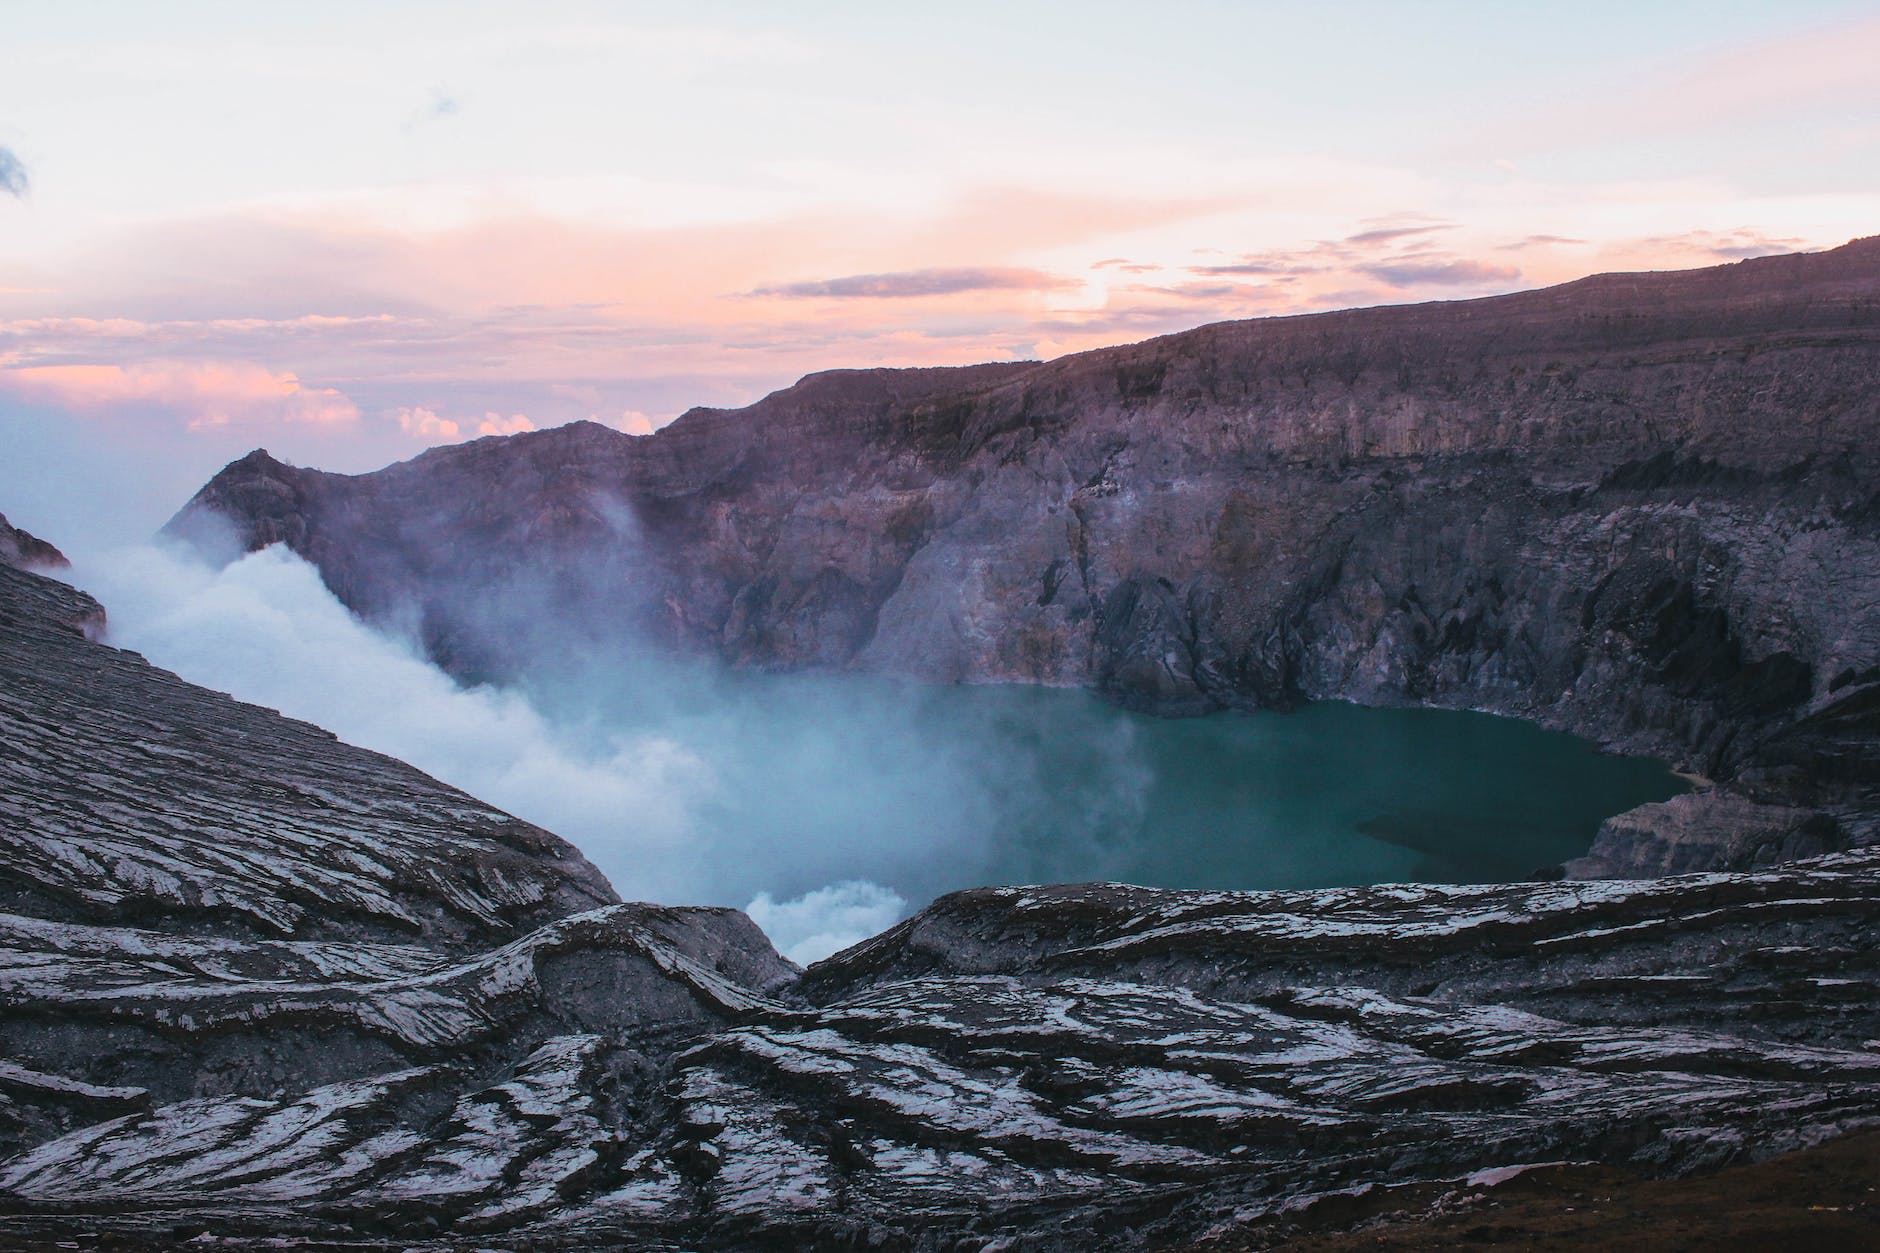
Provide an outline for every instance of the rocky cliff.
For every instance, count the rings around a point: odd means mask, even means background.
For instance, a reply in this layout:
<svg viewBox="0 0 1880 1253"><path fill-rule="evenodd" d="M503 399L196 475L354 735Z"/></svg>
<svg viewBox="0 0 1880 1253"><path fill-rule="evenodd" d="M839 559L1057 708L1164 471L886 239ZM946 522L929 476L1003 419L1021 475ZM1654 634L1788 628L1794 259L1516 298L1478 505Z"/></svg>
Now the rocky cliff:
<svg viewBox="0 0 1880 1253"><path fill-rule="evenodd" d="M1829 854L1753 873L1692 875L1648 882L1251 893L1165 892L1106 885L962 892L806 973L789 966L737 912L621 904L570 847L391 760L181 681L99 641L99 606L62 583L0 564L0 1117L0 1246L150 1247L455 1249L724 1248L1128 1249L1277 1238L1347 1199L1407 1185L1478 1198L1531 1164L1586 1159L1668 1175L1793 1148L1880 1117L1880 851Z"/></svg>
<svg viewBox="0 0 1880 1253"><path fill-rule="evenodd" d="M354 478L286 466L258 451L219 473L171 524L172 532L247 549L282 540L316 563L337 595L365 616L416 625L437 660L462 675L512 675L546 663L540 623L577 624L595 648L651 638L755 667L852 667L935 680L1090 685L1137 707L1174 714L1327 698L1485 708L1576 731L1620 749L1660 754L1729 785L1728 800L1805 807L1830 821L1829 847L1872 838L1880 740L1880 240L1690 272L1606 275L1516 296L1224 324L1044 363L818 374L740 411L695 410L648 438L585 424L442 449ZM1647 874L1651 857L1614 830L1602 857ZM1705 835L1722 866L1740 835L1720 808Z"/></svg>
<svg viewBox="0 0 1880 1253"><path fill-rule="evenodd" d="M11 525L4 516L0 514L0 564L25 569L59 569L68 567L70 563L63 553L53 545Z"/></svg>
<svg viewBox="0 0 1880 1253"><path fill-rule="evenodd" d="M0 1052L0 1148L149 1101L268 1089L385 1054L348 1037L363 1017L328 985L392 961L437 963L508 940L551 919L617 900L604 879L568 844L424 776L401 762L345 745L323 730L194 686L100 641L106 615L88 595L19 567L64 564L54 548L36 540L0 550L0 967Z"/></svg>

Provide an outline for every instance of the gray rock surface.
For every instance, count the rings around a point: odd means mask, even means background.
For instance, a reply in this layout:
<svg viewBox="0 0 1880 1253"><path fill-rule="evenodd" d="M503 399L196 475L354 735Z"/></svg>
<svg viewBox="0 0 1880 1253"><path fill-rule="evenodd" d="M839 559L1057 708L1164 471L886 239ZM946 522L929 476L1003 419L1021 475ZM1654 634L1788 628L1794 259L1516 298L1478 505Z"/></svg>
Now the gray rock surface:
<svg viewBox="0 0 1880 1253"><path fill-rule="evenodd" d="M257 451L219 473L170 525L173 532L241 550L284 541L316 564L339 597L366 617L417 625L435 659L465 677L537 673L573 624L584 647L631 648L646 639L761 668L857 668L933 680L1091 685L1130 705L1171 714L1329 698L1481 708L1573 730L1620 750L1665 756L1755 801L1833 811L1867 832L1880 788L1880 237L1832 250L1686 272L1599 276L1547 290L1476 300L1231 323L1044 363L816 374L741 411L694 410L650 437L627 437L590 423L441 449L361 477L291 468Z"/></svg>
<svg viewBox="0 0 1880 1253"><path fill-rule="evenodd" d="M103 608L68 585L0 561L0 947L0 1051L0 1148L122 1105L301 1082L326 1070L380 1067L397 1056L381 1043L387 1010L424 1017L427 992L362 1009L339 989L347 979L419 974L506 941L556 918L617 900L608 883L569 845L389 758L341 743L326 731L191 685L103 642Z"/></svg>
<svg viewBox="0 0 1880 1253"><path fill-rule="evenodd" d="M1844 849L1848 836L1830 814L1791 806L1759 804L1744 797L1705 790L1642 806L1604 821L1588 854L1565 864L1566 875L1575 879L1651 878L1709 869L1746 870Z"/></svg>
<svg viewBox="0 0 1880 1253"><path fill-rule="evenodd" d="M85 635L101 620L96 603L49 579L0 566L0 845L10 895L0 915L0 1235L17 1240L113 1239L170 1248L207 1233L220 1248L330 1247L403 1249L1150 1248L1252 1223L1327 1192L1585 1158L1671 1173L1776 1152L1880 1117L1880 849L1831 854L1762 870L1623 882L1248 893L1174 892L1105 885L958 892L875 939L800 973L737 912L616 903L572 850L392 761L185 683Z"/></svg>
<svg viewBox="0 0 1880 1253"><path fill-rule="evenodd" d="M617 899L604 879L570 844L439 783L401 762L341 743L324 730L186 683L137 655L98 643L105 615L94 599L54 580L0 564L0 739L6 744L6 788L0 791L0 908L72 921L132 925L205 934L420 941L446 947L513 936L521 928Z"/></svg>
<svg viewBox="0 0 1880 1253"><path fill-rule="evenodd" d="M25 569L58 569L68 567L70 563L61 551L51 544L10 524L4 515L0 513L0 564Z"/></svg>

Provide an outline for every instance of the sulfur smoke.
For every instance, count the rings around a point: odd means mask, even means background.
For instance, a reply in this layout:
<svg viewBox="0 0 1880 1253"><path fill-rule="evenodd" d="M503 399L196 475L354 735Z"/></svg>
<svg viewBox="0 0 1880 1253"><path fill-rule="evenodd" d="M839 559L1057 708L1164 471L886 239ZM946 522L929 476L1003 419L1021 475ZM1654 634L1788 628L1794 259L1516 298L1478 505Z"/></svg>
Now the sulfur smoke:
<svg viewBox="0 0 1880 1253"><path fill-rule="evenodd" d="M309 564L279 545L216 567L173 547L145 545L80 554L75 579L109 608L111 643L136 650L187 679L325 727L350 742L389 754L576 843L628 899L745 907L786 955L806 963L874 934L939 892L992 877L1016 826L1058 829L1066 805L1083 810L1093 833L1136 825L1147 780L1125 718L1092 706L1091 725L1069 728L1026 719L993 718L945 691L826 676L767 679L692 669L650 669L642 659L585 657L581 699L493 686L463 687L423 658L414 643L364 624L339 603ZM1072 786L1056 775L1054 747L1068 741L1083 755ZM1103 869L1102 848L1092 845L1092 871Z"/></svg>

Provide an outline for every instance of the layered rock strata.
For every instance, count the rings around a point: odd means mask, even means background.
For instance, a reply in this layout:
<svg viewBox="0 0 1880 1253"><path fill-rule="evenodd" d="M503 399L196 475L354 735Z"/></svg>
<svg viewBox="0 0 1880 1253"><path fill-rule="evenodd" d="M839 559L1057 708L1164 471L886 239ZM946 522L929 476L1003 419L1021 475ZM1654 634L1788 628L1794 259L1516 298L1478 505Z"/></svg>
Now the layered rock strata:
<svg viewBox="0 0 1880 1253"><path fill-rule="evenodd" d="M1153 712L1182 713L1329 698L1484 708L1575 731L1619 749L1663 755L1726 785L1710 843L1724 848L1734 799L1806 807L1831 817L1840 845L1872 838L1880 771L1880 237L1833 250L1679 273L1605 275L1541 291L1477 300L1232 323L1044 363L816 374L741 411L694 410L650 437L628 437L590 423L448 447L361 477L291 468L259 451L229 466L197 495L170 529L238 551L284 541L317 565L333 591L365 617L416 625L436 660L465 677L539 673L572 627L585 646L625 648L648 638L753 667L866 669L932 680L1086 685Z"/></svg>
<svg viewBox="0 0 1880 1253"><path fill-rule="evenodd" d="M789 966L737 912L619 904L571 849L390 760L186 684L96 640L98 606L60 583L0 565L1 854L9 859L0 951L0 1231L15 1240L111 1237L164 1248L207 1234L221 1247L280 1247L282 1240L404 1249L1157 1247L1276 1220L1327 1194L1423 1180L1503 1178L1522 1164L1584 1158L1669 1174L1780 1151L1880 1118L1880 850L1822 856L1763 871L1618 883L1246 893L1166 892L1107 885L963 892L806 973Z"/></svg>
<svg viewBox="0 0 1880 1253"><path fill-rule="evenodd" d="M68 567L70 563L63 553L53 545L11 525L4 515L0 515L0 565L29 569L59 569Z"/></svg>
<svg viewBox="0 0 1880 1253"><path fill-rule="evenodd" d="M135 925L222 935L422 942L445 947L487 942L561 915L617 899L603 878L572 846L387 757L341 743L324 730L192 685L130 653L100 644L105 613L90 597L54 580L0 564L0 739L6 743L7 787L1 792L0 907L72 922Z"/></svg>
<svg viewBox="0 0 1880 1253"><path fill-rule="evenodd" d="M1835 818L1820 811L1786 805L1762 804L1728 793L1698 792L1644 805L1604 821L1588 854L1565 864L1569 878L1649 878L1710 869L1747 870L1823 853L1843 846L1845 836Z"/></svg>
<svg viewBox="0 0 1880 1253"><path fill-rule="evenodd" d="M20 566L62 564L51 546L20 544L0 561L0 930L6 1011L0 1017L0 1148L125 1105L303 1082L307 1075L389 1055L349 1036L365 1011L341 1006L335 983L481 952L558 917L618 900L607 883L570 845L395 761L339 742L329 732L194 686L100 640L106 615L93 598ZM292 1028L260 1009L265 991L292 1004Z"/></svg>

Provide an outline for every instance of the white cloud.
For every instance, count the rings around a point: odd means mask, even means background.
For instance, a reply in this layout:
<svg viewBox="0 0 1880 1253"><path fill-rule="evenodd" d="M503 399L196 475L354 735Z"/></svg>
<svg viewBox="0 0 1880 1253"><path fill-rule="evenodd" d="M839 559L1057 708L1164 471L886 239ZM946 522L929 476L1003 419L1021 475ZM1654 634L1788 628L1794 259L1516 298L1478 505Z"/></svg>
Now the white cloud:
<svg viewBox="0 0 1880 1253"><path fill-rule="evenodd" d="M429 407L399 407L395 412L401 430L412 438L434 442L445 442L461 438L467 423L446 417ZM518 413L506 416L494 411L486 411L482 418L475 420L474 433L483 436L505 436L536 430L536 425L527 415Z"/></svg>
<svg viewBox="0 0 1880 1253"><path fill-rule="evenodd" d="M511 435L536 430L535 423L524 414L513 414L505 419L501 414L492 411L486 413L478 428L479 435Z"/></svg>
<svg viewBox="0 0 1880 1253"><path fill-rule="evenodd" d="M405 433L415 438L429 440L448 440L457 438L461 430L457 422L442 417L432 410L424 407L405 407L397 410L397 416L400 427Z"/></svg>
<svg viewBox="0 0 1880 1253"><path fill-rule="evenodd" d="M894 891L866 881L846 880L779 903L767 892L761 893L746 906L746 911L785 956L803 966L818 961L886 929L908 913L908 903Z"/></svg>
<svg viewBox="0 0 1880 1253"><path fill-rule="evenodd" d="M710 766L689 749L659 734L583 737L562 735L520 694L489 688L463 689L397 641L363 626L330 595L314 569L283 548L273 546L216 571L162 549L121 550L81 566L82 579L108 606L111 643L141 651L188 679L325 726L349 742L396 756L507 811L548 827L584 848L628 899L692 899L701 889L690 844L696 806L714 787Z"/></svg>
<svg viewBox="0 0 1880 1253"><path fill-rule="evenodd" d="M627 898L676 904L745 905L792 958L812 961L886 927L935 893L1012 876L1102 878L1140 825L1152 776L1126 717L1093 701L1076 705L961 701L955 691L838 676L750 676L683 664L667 654L594 649L544 617L536 626L544 656L579 663L558 677L551 663L529 691L459 686L404 641L363 625L334 598L311 566L278 545L214 570L175 550L125 546L73 551L78 580L108 607L111 643L135 649L189 680L324 726L348 741L395 757L575 843ZM1025 843L1037 832L1054 832L1048 853Z"/></svg>

